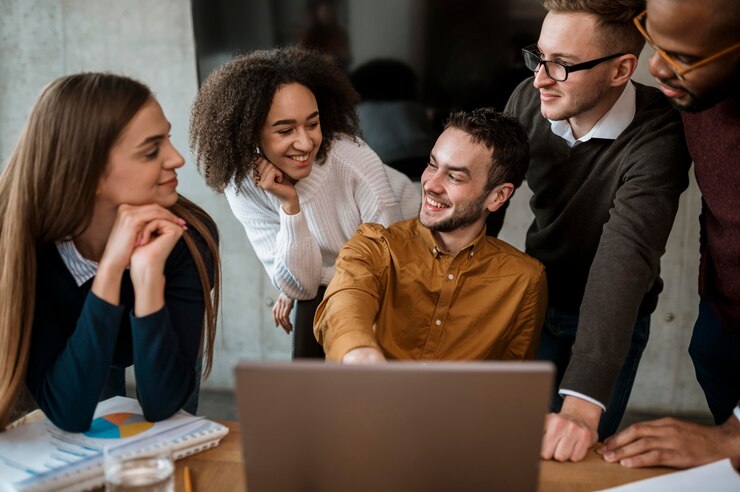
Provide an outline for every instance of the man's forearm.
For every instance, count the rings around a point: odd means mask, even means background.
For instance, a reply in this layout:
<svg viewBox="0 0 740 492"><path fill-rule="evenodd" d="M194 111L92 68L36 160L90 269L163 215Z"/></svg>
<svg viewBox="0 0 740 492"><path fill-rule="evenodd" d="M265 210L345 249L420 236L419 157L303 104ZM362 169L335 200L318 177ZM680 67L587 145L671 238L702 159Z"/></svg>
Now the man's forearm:
<svg viewBox="0 0 740 492"><path fill-rule="evenodd" d="M347 289L331 292L331 283L325 298L317 310L315 318L314 331L316 338L322 344L328 361L341 361L345 354L351 350L361 347L371 347L378 348L373 329L373 323L378 310L378 304L377 299L370 295L353 289Z"/></svg>

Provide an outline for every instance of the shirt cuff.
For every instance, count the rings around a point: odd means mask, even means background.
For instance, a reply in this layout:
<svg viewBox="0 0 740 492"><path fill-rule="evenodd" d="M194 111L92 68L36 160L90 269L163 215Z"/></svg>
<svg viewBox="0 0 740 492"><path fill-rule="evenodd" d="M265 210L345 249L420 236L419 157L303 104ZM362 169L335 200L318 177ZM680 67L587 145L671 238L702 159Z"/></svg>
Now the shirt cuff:
<svg viewBox="0 0 740 492"><path fill-rule="evenodd" d="M282 203L279 207L279 216L281 221L286 220L290 221L298 219L303 217L303 208L300 208L298 212L294 214L288 214L282 207Z"/></svg>
<svg viewBox="0 0 740 492"><path fill-rule="evenodd" d="M132 327L136 325L147 327L155 326L163 322L167 314L167 307L165 303L162 308L152 313L139 317L135 316L133 308L130 312L130 318Z"/></svg>
<svg viewBox="0 0 740 492"><path fill-rule="evenodd" d="M381 351L373 335L361 330L348 331L337 337L328 344L325 343L324 347L326 351L327 360L341 362L345 354L351 350L363 347L370 347L375 348Z"/></svg>
<svg viewBox="0 0 740 492"><path fill-rule="evenodd" d="M736 418L740 421L740 406L736 406L734 409L734 414Z"/></svg>
<svg viewBox="0 0 740 492"><path fill-rule="evenodd" d="M572 396L589 402L600 407L602 411L606 412L606 408L603 404L596 400L581 393L574 391L566 389L559 389L559 395L564 397L565 396Z"/></svg>

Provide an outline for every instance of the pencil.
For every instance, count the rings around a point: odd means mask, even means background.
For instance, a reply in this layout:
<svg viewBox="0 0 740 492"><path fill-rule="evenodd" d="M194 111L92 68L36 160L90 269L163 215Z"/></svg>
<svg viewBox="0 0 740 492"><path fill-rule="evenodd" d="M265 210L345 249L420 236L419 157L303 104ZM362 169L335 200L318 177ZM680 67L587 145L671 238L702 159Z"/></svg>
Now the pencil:
<svg viewBox="0 0 740 492"><path fill-rule="evenodd" d="M183 472L184 484L184 488L185 492L192 492L191 474L190 473L189 467L185 466Z"/></svg>

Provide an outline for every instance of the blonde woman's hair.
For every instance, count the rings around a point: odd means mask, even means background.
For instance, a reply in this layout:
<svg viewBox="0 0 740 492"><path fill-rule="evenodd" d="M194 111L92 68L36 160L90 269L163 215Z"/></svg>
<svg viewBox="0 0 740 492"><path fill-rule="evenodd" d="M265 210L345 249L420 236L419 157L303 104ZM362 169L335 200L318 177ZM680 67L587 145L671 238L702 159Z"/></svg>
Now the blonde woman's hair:
<svg viewBox="0 0 740 492"><path fill-rule="evenodd" d="M131 119L152 97L151 91L139 82L126 77L103 73L82 73L56 79L44 89L34 105L14 150L0 177L0 351L0 431L7 425L25 379L33 322L36 286L36 244L79 236L91 223L96 189L108 160L110 149ZM181 196L172 210L188 222L206 241L216 275L212 286L201 252L188 232L183 236L196 264L203 289L205 307L204 326L201 337L206 356L204 375L210 372L219 296L220 268L216 239L204 222L210 218L204 211Z"/></svg>

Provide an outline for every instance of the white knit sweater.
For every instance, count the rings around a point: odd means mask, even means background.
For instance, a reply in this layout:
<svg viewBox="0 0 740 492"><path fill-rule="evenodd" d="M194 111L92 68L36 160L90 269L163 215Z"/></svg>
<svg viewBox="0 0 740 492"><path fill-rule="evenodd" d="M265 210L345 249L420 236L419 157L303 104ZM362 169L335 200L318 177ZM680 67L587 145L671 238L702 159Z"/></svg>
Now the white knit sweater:
<svg viewBox="0 0 740 492"><path fill-rule="evenodd" d="M358 139L357 143L346 137L335 140L322 165L314 163L310 174L295 185L300 204L300 212L294 215L286 215L277 197L255 186L250 177L237 189L233 184L224 191L236 218L241 222L256 253L276 288L291 298L301 300L314 298L320 285L327 285L334 273L334 264L340 249L363 222L378 223L387 226L401 219L400 203L392 190L380 159L365 143Z"/></svg>

